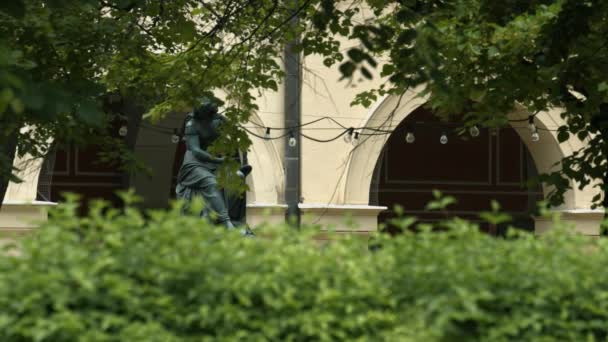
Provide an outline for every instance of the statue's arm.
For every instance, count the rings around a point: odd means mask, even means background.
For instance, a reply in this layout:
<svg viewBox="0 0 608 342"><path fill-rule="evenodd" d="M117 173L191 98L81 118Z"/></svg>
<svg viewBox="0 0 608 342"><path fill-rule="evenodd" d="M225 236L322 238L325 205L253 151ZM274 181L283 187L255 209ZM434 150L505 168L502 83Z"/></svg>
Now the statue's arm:
<svg viewBox="0 0 608 342"><path fill-rule="evenodd" d="M195 132L189 131L188 128L186 129L185 140L187 149L192 152L197 159L203 162L207 162L220 163L224 161L224 158L218 158L213 156L209 153L201 148L198 136Z"/></svg>

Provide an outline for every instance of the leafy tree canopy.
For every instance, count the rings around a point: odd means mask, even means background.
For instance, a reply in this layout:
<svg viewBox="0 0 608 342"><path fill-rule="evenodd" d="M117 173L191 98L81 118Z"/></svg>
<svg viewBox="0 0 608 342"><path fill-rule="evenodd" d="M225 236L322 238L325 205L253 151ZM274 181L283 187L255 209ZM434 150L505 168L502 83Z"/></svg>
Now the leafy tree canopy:
<svg viewBox="0 0 608 342"><path fill-rule="evenodd" d="M91 127L104 127L110 120L101 109L103 95L110 93L135 101L148 110L147 116L157 118L172 111L189 110L202 95L221 88L227 94L225 113L233 124L245 120L254 108L254 90L276 89L282 75L281 60L285 43L306 29L307 18L314 14L317 0L290 1L268 0L259 1L243 0L216 1L174 0L14 0L0 3L0 166L2 183L6 184L12 166L11 139L17 140L19 154L45 155L51 137L65 136L91 138ZM233 137L218 144L227 151L250 143L247 136L234 125L228 125L226 136ZM331 51L320 42L315 45L316 51ZM25 126L35 126L36 130L20 131ZM292 20L298 14L300 21Z"/></svg>
<svg viewBox="0 0 608 342"><path fill-rule="evenodd" d="M430 95L429 105L442 115L466 113L462 118L467 125L497 126L509 123L507 116L517 102L533 113L553 108L563 108L562 116L568 124L558 129L560 143L573 136L587 141L586 147L563 160L561 172L543 176L544 181L557 186L551 197L555 204L562 201L570 179L578 181L581 187L599 183L603 193L608 189L608 140L608 45L607 34L608 3L600 0L509 0L501 1L479 0L421 0L387 1L368 0L363 2L374 14L368 22L349 23L346 27L332 24L349 15L342 10L351 2L338 3L326 1L325 20L318 21L316 26L320 31L344 35L361 43L347 52L339 68L345 77L363 76L371 79L370 67L374 68L379 57L384 61L380 73L390 80L376 90L359 94L354 103L369 105L381 95L389 93L399 94L408 89L424 85L424 95ZM599 193L595 199L598 203L602 197Z"/></svg>
<svg viewBox="0 0 608 342"><path fill-rule="evenodd" d="M598 0L508 0L504 1L470 0L341 1L319 0L282 1L108 0L85 0L51 1L18 0L0 4L0 147L16 135L20 154L43 155L51 136L70 136L86 132L92 124L103 125L107 120L100 110L100 96L112 92L134 100L147 108L149 117L156 118L172 111L190 109L202 94L219 89L225 91L227 103L225 113L232 123L219 147L226 150L249 145L249 140L236 124L245 120L255 107L255 90L275 89L283 74L280 63L285 43L301 34L300 49L306 54L321 54L328 66L338 63L345 78L360 75L370 79L382 56L381 74L390 80L376 90L359 94L353 103L368 105L386 93L399 94L412 87L423 85L431 106L443 115L466 113L463 119L467 125L507 125L507 116L517 102L533 113L555 107L562 108L567 125L559 128L558 140L564 141L572 136L589 141L585 148L563 160L561 172L544 176L544 181L557 186L552 198L555 203L562 201L571 178L584 187L599 181L603 193L608 187L608 146L604 137L608 132L608 93L605 32L608 4ZM338 39L341 35L361 43L342 55ZM10 170L10 154L3 152L0 161L5 179ZM354 15L370 11L369 21L354 20ZM34 124L37 129L24 132L18 128Z"/></svg>

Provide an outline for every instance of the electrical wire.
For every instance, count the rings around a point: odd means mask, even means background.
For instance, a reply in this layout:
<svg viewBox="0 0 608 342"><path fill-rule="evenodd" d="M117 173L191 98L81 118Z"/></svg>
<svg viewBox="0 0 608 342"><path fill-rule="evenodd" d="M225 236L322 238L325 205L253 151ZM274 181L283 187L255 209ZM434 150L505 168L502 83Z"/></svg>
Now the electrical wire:
<svg viewBox="0 0 608 342"><path fill-rule="evenodd" d="M328 117L322 117L312 121L297 125L286 127L274 127L264 126L255 122L252 121L251 123L259 127L260 128L267 128L277 130L292 130L307 126L327 119L331 119Z"/></svg>
<svg viewBox="0 0 608 342"><path fill-rule="evenodd" d="M300 132L301 136L309 140L320 143L326 143L335 141L346 134L355 132L362 136L377 136L390 135L396 132L404 130L401 125L392 127L380 126L348 127L337 120L329 116L323 116L311 121L298 125L283 127L274 127L261 125L255 122L249 122L256 127L248 127L241 125L238 126L254 137L266 140L275 140L283 138L300 130L308 130L312 131L319 130L342 130L341 133L331 138L325 139L317 138ZM142 127L152 130L159 133L164 133L168 135L173 135L184 136L178 129L150 123L146 122L142 122ZM420 129L420 127L438 127L445 131L446 126L455 126L455 124L448 124L421 122L418 122L413 124L410 124L404 129L412 132ZM267 130L277 130L286 131L286 133L272 137L264 136L256 133L251 129L263 128ZM340 127L306 127L322 121L327 120L333 123ZM525 122L530 120L529 117L533 117L538 113L535 113L524 119L509 120L509 122ZM536 127L537 130L542 131L557 132L557 129L553 129L540 127ZM512 127L511 128L516 130L523 129L527 129L527 127ZM412 125L418 127L418 129L412 129Z"/></svg>
<svg viewBox="0 0 608 342"><path fill-rule="evenodd" d="M527 118L517 119L511 119L507 121L509 122L527 122L532 118L537 117L535 116L541 112L539 111L538 111L534 113L529 115Z"/></svg>
<svg viewBox="0 0 608 342"><path fill-rule="evenodd" d="M346 130L334 137L329 139L320 139L311 137L302 133L300 133L301 136L312 141L318 142L321 143L325 143L334 141L338 139L346 134L350 132L350 130Z"/></svg>
<svg viewBox="0 0 608 342"><path fill-rule="evenodd" d="M282 135L274 137L266 137L253 132L250 130L246 128L241 126L242 130L243 128L247 133L251 134L251 135L264 140L274 140L283 138L292 134L291 130L287 132Z"/></svg>
<svg viewBox="0 0 608 342"><path fill-rule="evenodd" d="M371 136L390 135L400 129L400 125L393 127L386 127L385 125L377 126L349 127L343 124L331 116L321 116L314 120L297 125L284 127L279 127L265 126L253 121L249 122L258 128L263 128L268 131L273 129L276 130L294 131L305 130L344 130L340 135L330 139L323 139L315 138L301 133L299 134L310 140L318 142L332 142L350 131L356 131L363 136ZM150 124L145 121L141 123L148 128L158 132L173 135L177 133L178 136L182 136L178 129L155 124ZM261 136L251 131L252 127L246 127L240 124L239 127L243 129L253 136L266 140L274 140L282 138L288 135L288 133L275 137ZM322 121L327 120L333 123L340 127L306 127ZM435 126L444 129L451 124L439 124L424 122L426 123L417 122L415 126ZM525 118L508 120L508 122L528 122L540 112L538 111ZM539 127L536 127L537 130L555 132L559 130ZM408 126L411 131L414 131L409 124ZM371 131L374 133L367 133L364 131ZM514 129L518 129L518 127L511 127Z"/></svg>

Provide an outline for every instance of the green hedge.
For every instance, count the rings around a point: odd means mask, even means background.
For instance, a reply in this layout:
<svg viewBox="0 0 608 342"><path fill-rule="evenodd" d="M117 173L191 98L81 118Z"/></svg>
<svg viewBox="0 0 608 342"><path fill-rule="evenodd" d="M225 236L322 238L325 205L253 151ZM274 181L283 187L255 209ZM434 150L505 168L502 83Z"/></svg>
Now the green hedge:
<svg viewBox="0 0 608 342"><path fill-rule="evenodd" d="M18 256L0 256L0 341L287 341L468 341L577 341L606 340L608 332L608 247L604 240L593 241L562 233L552 234L539 239L526 234L510 239L497 239L481 234L467 221L453 220L444 224L450 227L446 232L407 234L394 238L377 237L378 248L370 253L360 238L341 240L321 247L305 233L295 233L285 228L264 228L273 238L248 239L211 226L197 218L178 215L177 211L148 213L145 218L135 209L126 209L124 213L99 206L86 218L77 218L72 203L60 207L34 237L24 241Z"/></svg>

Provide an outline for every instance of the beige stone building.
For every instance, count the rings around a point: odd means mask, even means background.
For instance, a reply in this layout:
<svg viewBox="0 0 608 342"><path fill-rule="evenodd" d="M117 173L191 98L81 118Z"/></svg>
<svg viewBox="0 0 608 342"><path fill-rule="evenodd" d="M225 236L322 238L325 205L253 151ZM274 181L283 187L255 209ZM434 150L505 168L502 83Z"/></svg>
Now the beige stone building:
<svg viewBox="0 0 608 342"><path fill-rule="evenodd" d="M307 57L302 64L301 101L302 123L329 117L301 128L301 209L305 222L328 224L337 228L366 232L378 229L378 224L391 215L389 208L398 203L407 213L428 222L451 214L476 219L476 211L489 209L491 199L496 199L528 229L541 232L549 228L549 221L534 216L534 203L548 193L548 189L529 190L522 185L536 174L549 171L557 161L583 146L584 142L572 139L561 144L557 141L555 129L563 123L558 109L537 114L534 118L539 137L533 137L526 121L529 115L522 107L510 114L514 121L512 126L494 130L482 129L475 138L468 132L458 135L455 131L461 124L440 122L424 107L425 101L414 89L400 97L390 96L379 99L369 108L350 105L356 93L379 85L382 80L348 83L341 80L337 68L327 69L318 57ZM82 151L75 148L56 154L52 163L37 160L17 159L14 166L22 168L23 183L10 185L0 216L0 229L18 232L28 231L46 218L46 212L56 199L60 190L82 192L108 198L114 190L129 186L142 196L146 207L155 208L167 207L171 198L177 160L182 149L164 129L181 127L184 115L171 115L158 124L142 124L137 131L135 152L153 171L153 175L139 174L126 176L114 170L95 167ZM249 186L247 220L254 227L264 221L283 221L286 207L284 199L285 183L284 156L288 137L267 140L252 136L253 143L247 156L254 170L248 179ZM575 188L567 194L564 204L553 209L575 224L578 230L587 235L598 235L602 212L589 209L594 192ZM271 126L270 134L273 138L286 133L284 117L284 89L274 93L266 93L259 97L260 108L246 128L262 137ZM425 211L424 204L431 199L434 188L458 198L459 202L448 212L438 215ZM332 142L320 142L308 139L331 140L352 126L353 134L345 134ZM355 227L348 227L344 217L350 217ZM355 144L345 142L345 136L350 136Z"/></svg>

